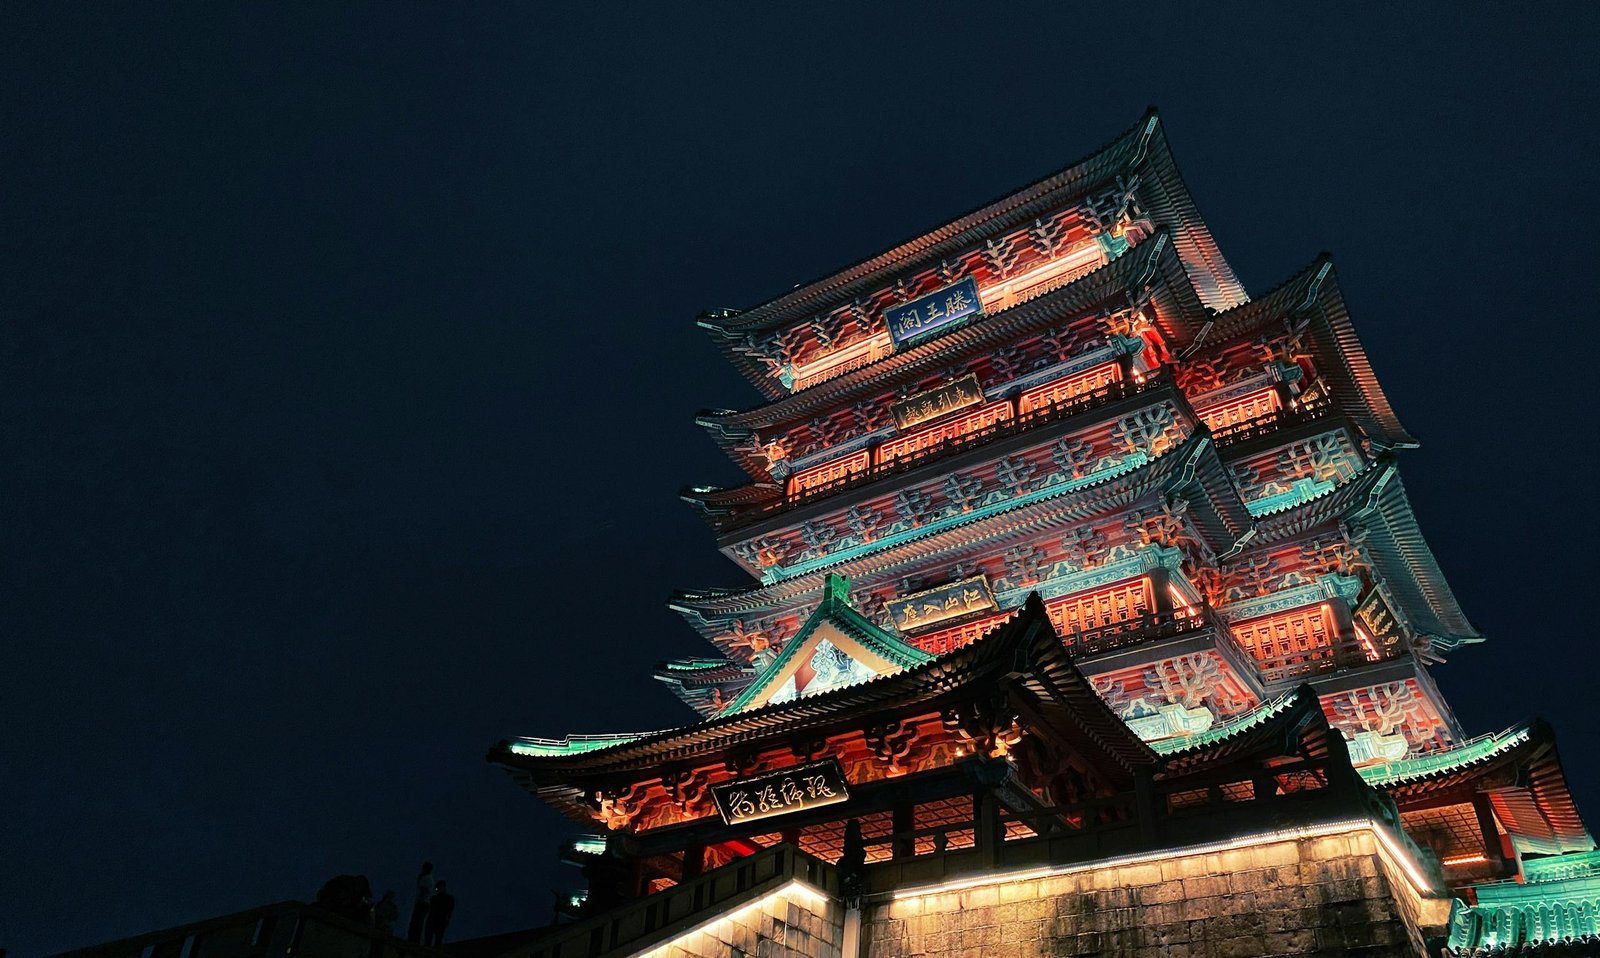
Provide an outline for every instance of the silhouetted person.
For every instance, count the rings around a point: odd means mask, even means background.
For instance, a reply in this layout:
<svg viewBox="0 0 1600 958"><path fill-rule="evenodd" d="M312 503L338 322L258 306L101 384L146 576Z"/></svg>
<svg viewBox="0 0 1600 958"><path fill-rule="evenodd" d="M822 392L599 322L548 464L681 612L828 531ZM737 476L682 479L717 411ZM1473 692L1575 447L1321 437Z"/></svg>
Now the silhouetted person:
<svg viewBox="0 0 1600 958"><path fill-rule="evenodd" d="M407 933L408 940L414 943L421 943L423 939L430 902L435 890L434 865L430 862L424 861L416 880L414 906Z"/></svg>
<svg viewBox="0 0 1600 958"><path fill-rule="evenodd" d="M446 883L441 879L437 884L431 899L427 913L423 943L430 947L439 947L452 916L455 899L446 889Z"/></svg>
<svg viewBox="0 0 1600 958"><path fill-rule="evenodd" d="M844 827L842 854L837 864L841 877L841 891L847 900L859 898L861 894L863 873L866 857L865 845L859 820L850 818Z"/></svg>
<svg viewBox="0 0 1600 958"><path fill-rule="evenodd" d="M399 910L394 891L389 888L373 908L373 919L375 927L384 934L393 935L394 926L399 916Z"/></svg>
<svg viewBox="0 0 1600 958"><path fill-rule="evenodd" d="M368 925L372 924L372 904L370 883L364 875L339 875L327 882L317 893L316 903L327 910L346 919Z"/></svg>

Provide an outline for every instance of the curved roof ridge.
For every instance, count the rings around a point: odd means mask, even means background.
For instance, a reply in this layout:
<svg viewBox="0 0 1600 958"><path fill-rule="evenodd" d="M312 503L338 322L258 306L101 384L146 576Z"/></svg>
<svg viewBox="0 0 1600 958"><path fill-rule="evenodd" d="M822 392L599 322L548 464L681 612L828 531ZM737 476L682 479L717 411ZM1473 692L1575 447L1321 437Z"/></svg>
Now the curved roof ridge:
<svg viewBox="0 0 1600 958"><path fill-rule="evenodd" d="M1257 312L1270 311L1289 293L1306 284L1308 277L1312 277L1326 265L1332 265L1332 254L1323 250L1310 262L1255 298L1216 313L1214 319L1219 323Z"/></svg>
<svg viewBox="0 0 1600 958"><path fill-rule="evenodd" d="M1486 762L1529 740L1545 723L1535 719L1521 722L1501 732L1480 735L1447 749L1365 767L1358 771L1370 784L1381 787L1406 783L1445 774Z"/></svg>
<svg viewBox="0 0 1600 958"><path fill-rule="evenodd" d="M1373 369L1370 360L1354 328L1333 256L1323 251L1310 264L1263 297L1217 314L1205 347L1215 349L1245 340L1280 313L1286 318L1308 314L1319 318L1324 330L1322 337L1312 336L1311 355L1321 373L1332 378L1335 387L1344 387L1360 398L1348 415L1371 437L1389 446L1414 447L1419 443L1402 425Z"/></svg>
<svg viewBox="0 0 1600 958"><path fill-rule="evenodd" d="M954 229L966 221L984 214L992 215L1005 211L998 208L1029 193L1051 191L1067 184L1075 173L1080 174L1091 164L1135 143L1140 147L1134 158L1141 159L1146 151L1145 142L1159 120L1158 110L1152 105L1138 121L1092 152L1019 188L1008 191L932 227L913 234L855 262L796 285L778 296L722 317L705 316L699 323L710 329L731 331L759 327L782 312L824 295L830 291L816 288L835 280L834 286L851 283L925 250L907 249L934 234L954 231L956 235L979 224L973 223Z"/></svg>
<svg viewBox="0 0 1600 958"><path fill-rule="evenodd" d="M1220 465L1208 433L1198 429L1194 434L1159 455L1136 466L1106 470L1090 482L990 515L974 517L951 526L924 530L901 541L899 545L914 543L967 530L978 524L1016 515L1018 511L1057 504L1065 499L1100 490L1115 483L1137 477L1147 485L1161 483L1171 479L1187 466L1201 467L1199 461L1211 450L1209 461ZM686 603L735 599L757 595L765 591L836 569L845 564L876 557L883 553L843 557L795 576L768 583L759 581L740 587L724 589L680 590L674 593L669 607L681 613L700 614L700 610Z"/></svg>
<svg viewBox="0 0 1600 958"><path fill-rule="evenodd" d="M1208 748L1255 728L1290 710L1306 698L1302 685L1250 711L1223 724L1196 734L1151 742L1151 747L1166 758L1184 757Z"/></svg>
<svg viewBox="0 0 1600 958"><path fill-rule="evenodd" d="M902 366L915 367L923 359L951 350L953 335L981 336L989 328L1009 320L1025 321L1027 308L1043 309L1053 305L1048 299L1067 299L1070 293L1090 291L1099 298L1086 298L1091 303L1114 297L1118 289L1094 290L1092 284L1097 281L1102 283L1127 273L1131 276L1158 268L1158 262L1164 253L1173 257L1178 267L1183 268L1170 229L1163 225L1142 241L1130 246L1091 271L1000 309L949 333L883 357L869 364L841 371L803 389L772 398L753 406L738 410L704 410L694 418L699 426L715 428L772 412L787 406L825 406L837 399L832 395L840 391L838 383L847 378L880 373Z"/></svg>

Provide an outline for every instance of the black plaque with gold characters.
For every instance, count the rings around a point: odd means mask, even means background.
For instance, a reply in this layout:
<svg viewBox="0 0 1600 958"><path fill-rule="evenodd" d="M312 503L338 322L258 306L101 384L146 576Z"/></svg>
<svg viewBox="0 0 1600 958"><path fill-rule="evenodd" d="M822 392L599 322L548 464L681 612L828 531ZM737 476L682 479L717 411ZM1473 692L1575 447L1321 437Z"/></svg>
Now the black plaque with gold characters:
<svg viewBox="0 0 1600 958"><path fill-rule="evenodd" d="M836 759L830 758L823 761L714 785L712 789L713 799L725 823L738 824L845 801L848 797L847 783L842 768Z"/></svg>

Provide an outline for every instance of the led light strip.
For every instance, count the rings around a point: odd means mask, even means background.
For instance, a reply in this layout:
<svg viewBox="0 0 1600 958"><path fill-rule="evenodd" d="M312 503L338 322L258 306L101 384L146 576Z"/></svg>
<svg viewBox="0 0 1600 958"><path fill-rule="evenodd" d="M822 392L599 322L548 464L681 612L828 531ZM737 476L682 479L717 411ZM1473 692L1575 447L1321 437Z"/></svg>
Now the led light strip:
<svg viewBox="0 0 1600 958"><path fill-rule="evenodd" d="M1229 840L1098 860L1066 866L1053 866L903 889L891 893L894 900L904 900L987 886L1051 877L1058 877L1088 871L1130 866L1287 841L1346 834L1367 830L1374 834L1391 864L1403 871L1419 893L1433 891L1432 886L1412 859L1378 824L1369 819L1354 819L1329 824L1268 832Z"/></svg>
<svg viewBox="0 0 1600 958"><path fill-rule="evenodd" d="M778 898L790 897L799 898L809 907L816 909L828 901L828 896L799 879L791 879L790 881L731 913L715 915L695 925L671 939L653 946L644 951L633 953L634 958L642 958L664 952L680 942L725 923L733 925Z"/></svg>

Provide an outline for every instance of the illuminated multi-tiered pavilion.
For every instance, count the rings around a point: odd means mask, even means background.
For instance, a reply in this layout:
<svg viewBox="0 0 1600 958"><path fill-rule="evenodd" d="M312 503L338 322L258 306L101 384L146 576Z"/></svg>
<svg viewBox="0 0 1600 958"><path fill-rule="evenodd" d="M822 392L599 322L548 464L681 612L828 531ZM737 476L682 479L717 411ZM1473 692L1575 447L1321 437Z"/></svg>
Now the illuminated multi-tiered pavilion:
<svg viewBox="0 0 1600 958"><path fill-rule="evenodd" d="M698 420L750 479L736 488L693 487L684 493L753 585L681 593L672 603L715 653L661 664L656 674L699 713L699 722L664 733L505 741L490 757L574 819L603 823L612 837L577 854L591 876L588 913L623 907L786 848L841 867L866 908L862 935L877 948L894 927L870 902L959 877L977 883L1012 866L1070 871L1076 864L1188 859L1185 849L1272 840L1312 841L1340 823L1368 822L1410 952L1445 924L1430 904L1458 894L1457 935L1492 944L1511 926L1479 908L1473 886L1541 875L1588 881L1593 843L1571 804L1549 727L1535 722L1495 736L1469 738L1440 695L1429 670L1480 636L1463 614L1419 530L1396 461L1414 442L1390 406L1355 335L1332 263L1325 255L1259 299L1248 298L1194 207L1154 113L1089 158L877 255L749 309L707 312L700 323L766 400L748 409L705 411ZM828 881L789 863L789 881L826 897Z"/></svg>

